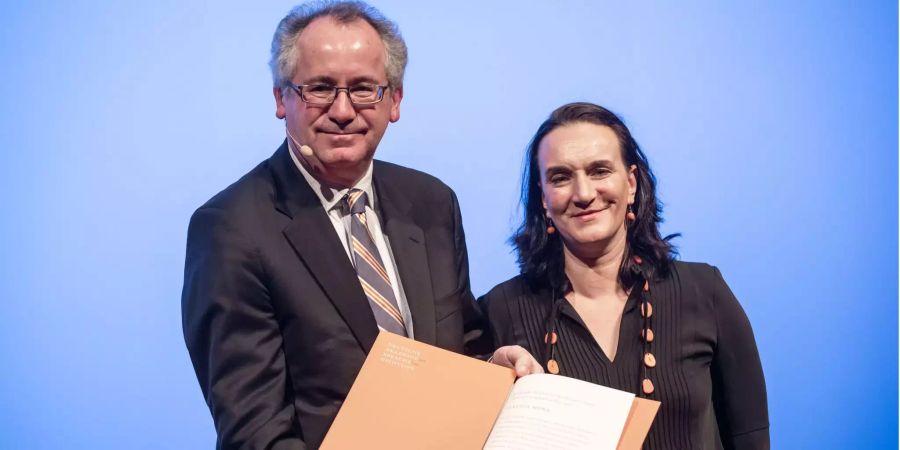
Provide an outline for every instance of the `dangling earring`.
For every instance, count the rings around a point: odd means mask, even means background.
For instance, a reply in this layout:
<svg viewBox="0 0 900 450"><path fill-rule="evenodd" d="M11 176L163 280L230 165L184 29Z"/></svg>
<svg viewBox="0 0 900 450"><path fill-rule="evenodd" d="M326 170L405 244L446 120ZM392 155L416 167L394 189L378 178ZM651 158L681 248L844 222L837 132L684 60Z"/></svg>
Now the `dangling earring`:
<svg viewBox="0 0 900 450"><path fill-rule="evenodd" d="M556 231L556 229L553 224L552 220L548 217L546 217L546 222L547 220L548 225L546 229L547 234L550 235L554 234Z"/></svg>
<svg viewBox="0 0 900 450"><path fill-rule="evenodd" d="M630 222L634 222L636 220L636 216L632 209L632 205L630 203L627 207L626 218L626 220Z"/></svg>

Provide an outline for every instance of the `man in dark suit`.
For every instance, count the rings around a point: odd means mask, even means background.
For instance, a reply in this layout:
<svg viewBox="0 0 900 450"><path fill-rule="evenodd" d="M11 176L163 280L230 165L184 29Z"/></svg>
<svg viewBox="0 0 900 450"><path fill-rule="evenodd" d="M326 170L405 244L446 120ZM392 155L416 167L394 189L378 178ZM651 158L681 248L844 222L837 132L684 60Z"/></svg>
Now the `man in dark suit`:
<svg viewBox="0 0 900 450"><path fill-rule="evenodd" d="M273 41L272 62L277 118L285 119L287 139L272 156L195 211L189 227L182 307L185 338L200 385L215 422L219 449L298 449L319 447L380 328L458 352L483 355L492 349L470 290L466 247L455 193L433 176L372 159L388 123L398 121L407 49L395 25L366 4L330 2L299 6L280 22Z"/></svg>

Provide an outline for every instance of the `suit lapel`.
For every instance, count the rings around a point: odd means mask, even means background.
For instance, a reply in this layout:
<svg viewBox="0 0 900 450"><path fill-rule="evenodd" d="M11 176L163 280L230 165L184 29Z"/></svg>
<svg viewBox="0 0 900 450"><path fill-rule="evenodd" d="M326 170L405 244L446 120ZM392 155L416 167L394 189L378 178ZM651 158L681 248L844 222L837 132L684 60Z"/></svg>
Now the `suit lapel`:
<svg viewBox="0 0 900 450"><path fill-rule="evenodd" d="M368 353L378 333L376 321L361 286L356 280L356 272L349 260L319 199L296 168L285 142L270 160L276 183L276 208L293 219L283 233L340 314L363 349Z"/></svg>
<svg viewBox="0 0 900 450"><path fill-rule="evenodd" d="M376 160L373 172L373 180L378 200L377 207L384 231L387 236L413 321L414 337L418 341L434 345L436 341L434 300L429 266L426 252L424 231L413 220L412 207L406 195L381 172L380 163Z"/></svg>

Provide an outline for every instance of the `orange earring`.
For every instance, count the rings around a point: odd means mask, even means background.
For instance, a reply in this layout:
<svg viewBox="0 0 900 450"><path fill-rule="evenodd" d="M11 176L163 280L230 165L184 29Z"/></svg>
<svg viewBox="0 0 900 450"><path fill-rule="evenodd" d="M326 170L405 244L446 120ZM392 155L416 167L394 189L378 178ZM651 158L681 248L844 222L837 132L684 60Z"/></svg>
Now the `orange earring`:
<svg viewBox="0 0 900 450"><path fill-rule="evenodd" d="M632 207L630 203L627 208L626 217L628 221L632 222L636 220L636 216L632 209Z"/></svg>

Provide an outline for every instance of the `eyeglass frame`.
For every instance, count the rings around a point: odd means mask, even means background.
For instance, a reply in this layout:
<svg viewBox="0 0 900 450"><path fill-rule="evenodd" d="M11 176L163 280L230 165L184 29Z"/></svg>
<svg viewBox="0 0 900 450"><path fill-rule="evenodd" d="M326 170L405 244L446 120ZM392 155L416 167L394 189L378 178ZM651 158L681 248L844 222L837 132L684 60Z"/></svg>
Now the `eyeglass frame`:
<svg viewBox="0 0 900 450"><path fill-rule="evenodd" d="M365 106L377 104L383 100L385 92L390 86L389 84L385 85L372 84L368 83L360 83L353 86L338 87L322 83L310 84L294 84L290 82L285 82L286 87L289 87L294 90L302 101L308 104L322 106L333 104L337 99L340 92L343 91L347 94L347 97L351 104L356 105ZM309 86L328 86L332 88L334 93L331 102L317 102L306 99L301 88ZM350 89L362 85L370 85L378 88L377 93L377 100L369 103L360 103L353 100Z"/></svg>

